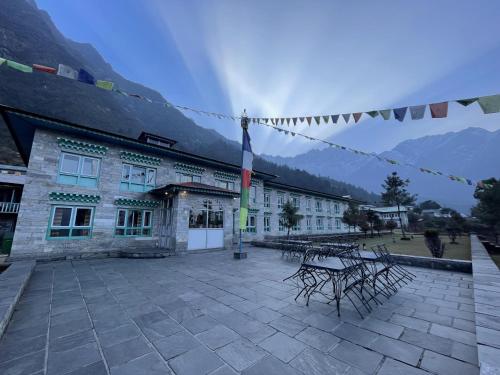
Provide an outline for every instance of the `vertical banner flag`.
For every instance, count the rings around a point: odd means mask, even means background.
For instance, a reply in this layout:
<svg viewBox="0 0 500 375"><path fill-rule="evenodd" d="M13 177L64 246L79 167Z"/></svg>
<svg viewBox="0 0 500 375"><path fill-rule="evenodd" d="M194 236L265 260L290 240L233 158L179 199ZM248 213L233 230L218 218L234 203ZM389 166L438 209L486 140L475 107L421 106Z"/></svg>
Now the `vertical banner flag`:
<svg viewBox="0 0 500 375"><path fill-rule="evenodd" d="M242 151L242 160L241 183L240 206L240 230L246 230L246 225L248 213L249 196L250 192L253 159L253 155L250 142L250 137L248 133L247 129L243 128Z"/></svg>

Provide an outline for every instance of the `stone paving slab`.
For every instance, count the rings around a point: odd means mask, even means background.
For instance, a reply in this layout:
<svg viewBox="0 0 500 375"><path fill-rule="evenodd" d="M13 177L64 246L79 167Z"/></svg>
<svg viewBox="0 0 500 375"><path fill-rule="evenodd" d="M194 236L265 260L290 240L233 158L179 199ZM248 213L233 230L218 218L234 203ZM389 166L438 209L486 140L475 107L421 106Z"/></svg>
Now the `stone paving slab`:
<svg viewBox="0 0 500 375"><path fill-rule="evenodd" d="M298 263L284 259L274 250L251 248L247 260L233 260L231 252L225 251L159 259L98 259L44 263L36 266L0 343L0 374L114 375L119 374L216 374L335 374L352 375L375 374L449 374L478 374L475 334L471 328L473 299L471 275L446 271L411 268L417 277L362 320L347 300L341 303L341 318L337 316L336 308L315 297L307 307L302 297L295 301L296 285L281 281L298 269ZM496 327L500 321L484 307L479 320L482 328ZM483 353L483 363L489 363L497 357L498 348L489 346ZM482 330L484 344L494 339L489 331Z"/></svg>

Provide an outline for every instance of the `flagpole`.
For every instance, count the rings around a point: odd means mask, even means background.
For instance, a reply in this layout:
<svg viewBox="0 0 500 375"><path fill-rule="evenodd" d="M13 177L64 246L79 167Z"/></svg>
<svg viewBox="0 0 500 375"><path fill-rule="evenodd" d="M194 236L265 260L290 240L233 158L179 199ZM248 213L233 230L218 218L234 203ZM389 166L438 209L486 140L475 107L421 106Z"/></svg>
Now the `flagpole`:
<svg viewBox="0 0 500 375"><path fill-rule="evenodd" d="M241 117L242 139L242 145L244 144L245 140L245 133L244 135L245 130L248 130L248 118L245 109ZM242 246L242 233L241 224L240 222L239 235L239 253L234 253L234 257L238 259L241 259L246 258L246 252L244 256L243 257ZM242 154L242 170L243 168L243 152ZM241 199L241 194L240 196L240 201Z"/></svg>

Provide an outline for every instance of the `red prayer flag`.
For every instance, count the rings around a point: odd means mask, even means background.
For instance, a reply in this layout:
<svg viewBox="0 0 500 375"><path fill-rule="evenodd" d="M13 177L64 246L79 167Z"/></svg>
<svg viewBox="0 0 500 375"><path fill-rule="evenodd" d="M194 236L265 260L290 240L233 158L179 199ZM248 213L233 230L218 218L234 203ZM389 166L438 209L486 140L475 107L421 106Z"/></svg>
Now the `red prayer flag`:
<svg viewBox="0 0 500 375"><path fill-rule="evenodd" d="M442 103L437 103L431 104L429 105L431 112L432 118L445 118L447 117L448 107L448 102L440 102Z"/></svg>
<svg viewBox="0 0 500 375"><path fill-rule="evenodd" d="M356 124L359 121L362 115L361 111L360 113L353 113L353 116Z"/></svg>
<svg viewBox="0 0 500 375"><path fill-rule="evenodd" d="M57 70L54 68L42 65L36 64L32 64L32 68L35 70L51 74L56 74Z"/></svg>

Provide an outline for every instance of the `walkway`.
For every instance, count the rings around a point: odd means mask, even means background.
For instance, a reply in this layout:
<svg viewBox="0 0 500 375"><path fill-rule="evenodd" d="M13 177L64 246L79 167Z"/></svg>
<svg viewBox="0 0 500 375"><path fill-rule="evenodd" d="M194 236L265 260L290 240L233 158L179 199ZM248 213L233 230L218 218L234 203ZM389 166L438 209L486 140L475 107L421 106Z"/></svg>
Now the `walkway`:
<svg viewBox="0 0 500 375"><path fill-rule="evenodd" d="M299 265L282 259L278 251L253 248L247 260L234 261L228 251L152 260L113 259L47 263L38 265L0 345L0 374L94 375L163 374L295 374L409 374L478 374L477 354L471 283L471 275L423 269L411 269L417 276L416 280L362 321L346 303L341 320L337 318L335 308L317 301L308 307L294 301L295 288L280 281L295 271Z"/></svg>

